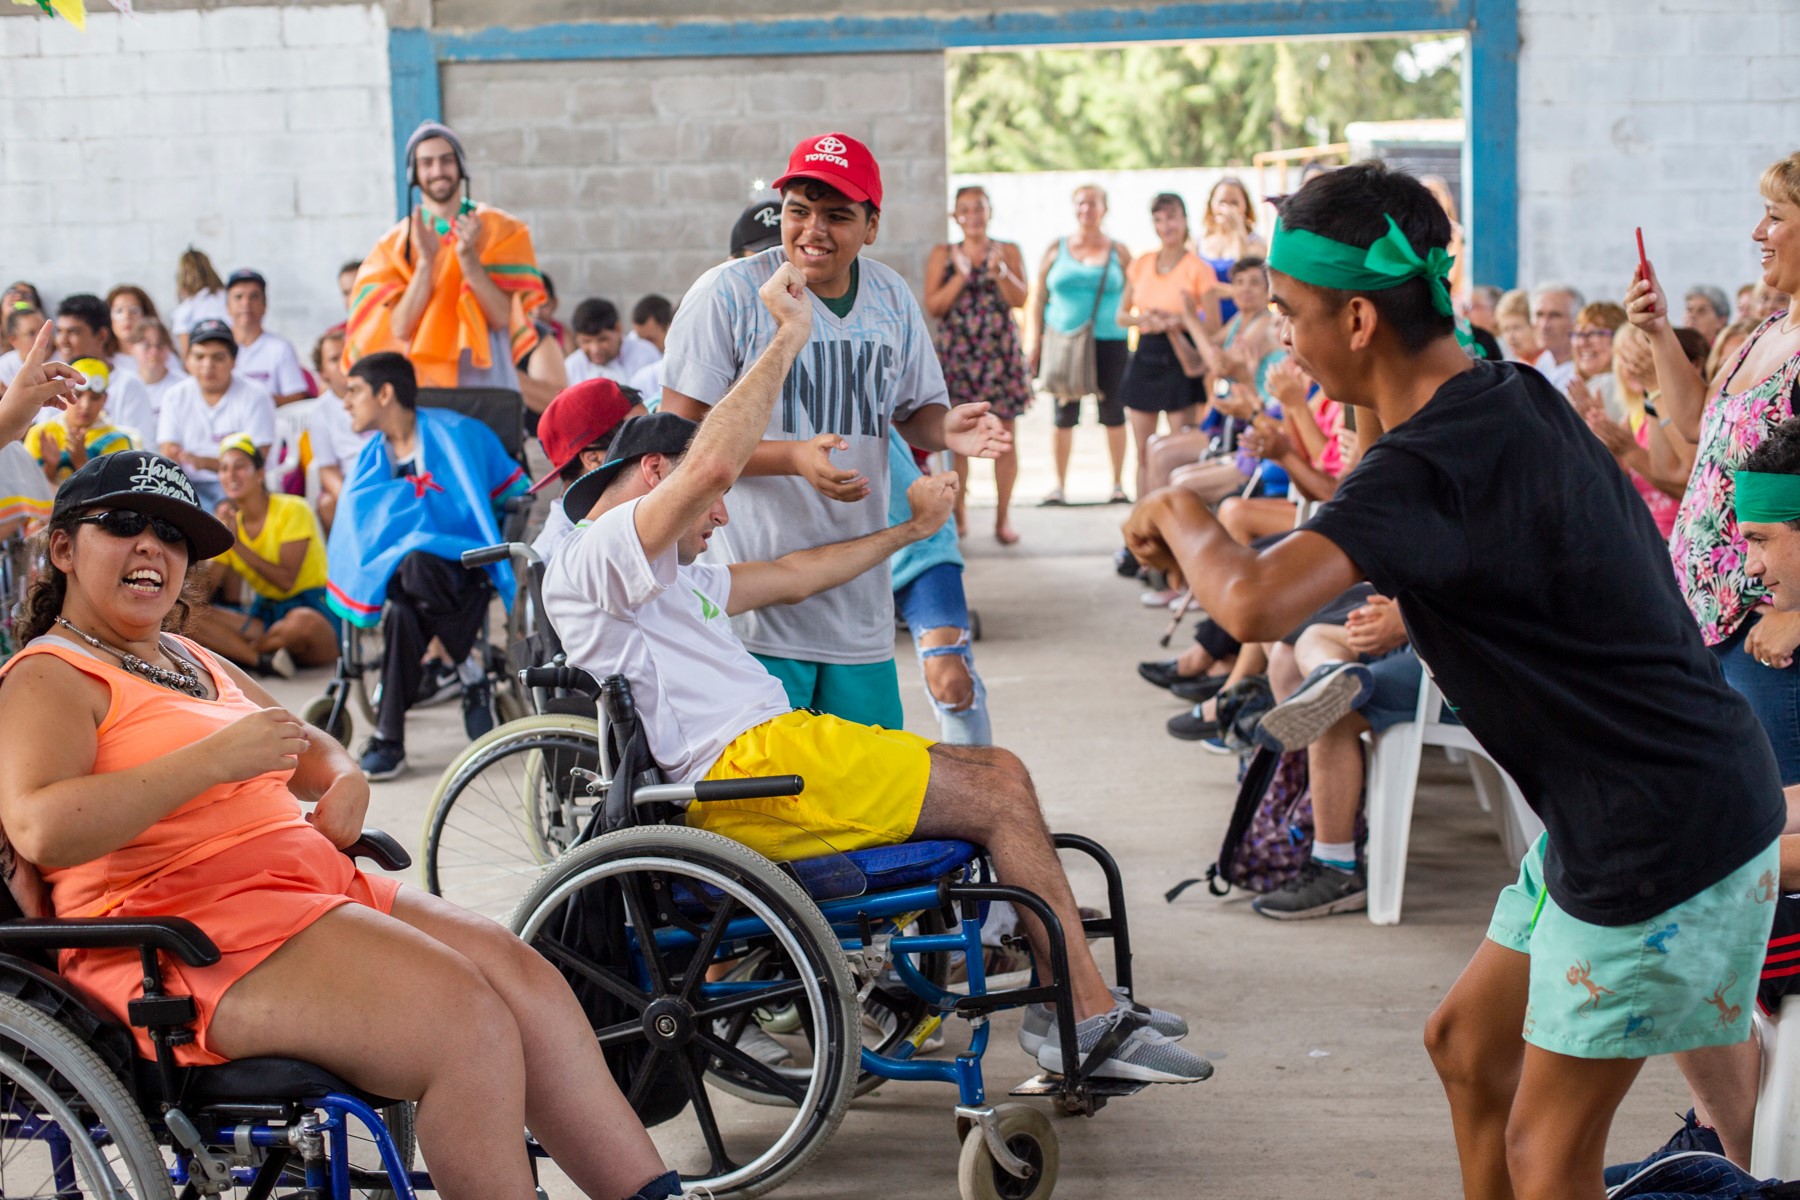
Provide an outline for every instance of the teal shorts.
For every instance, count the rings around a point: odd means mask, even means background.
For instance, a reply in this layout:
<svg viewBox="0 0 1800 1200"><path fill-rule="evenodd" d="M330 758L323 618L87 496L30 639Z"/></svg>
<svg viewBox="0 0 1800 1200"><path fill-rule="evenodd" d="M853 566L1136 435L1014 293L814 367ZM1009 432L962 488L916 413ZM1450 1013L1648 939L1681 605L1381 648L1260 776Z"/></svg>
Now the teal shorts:
<svg viewBox="0 0 1800 1200"><path fill-rule="evenodd" d="M1752 1009L1779 890L1779 839L1723 880L1647 921L1616 927L1584 923L1561 910L1543 887L1543 868L1548 835L1542 835L1523 860L1519 880L1501 891L1487 934L1489 941L1530 956L1529 994L1523 1031L1524 1041L1548 1051L1580 1058L1632 1059L1745 1041L1750 1034Z"/></svg>
<svg viewBox="0 0 1800 1200"><path fill-rule="evenodd" d="M823 663L755 654L756 659L781 682L793 707L829 714L846 721L896 730L904 728L904 715L894 659L879 663L850 665Z"/></svg>

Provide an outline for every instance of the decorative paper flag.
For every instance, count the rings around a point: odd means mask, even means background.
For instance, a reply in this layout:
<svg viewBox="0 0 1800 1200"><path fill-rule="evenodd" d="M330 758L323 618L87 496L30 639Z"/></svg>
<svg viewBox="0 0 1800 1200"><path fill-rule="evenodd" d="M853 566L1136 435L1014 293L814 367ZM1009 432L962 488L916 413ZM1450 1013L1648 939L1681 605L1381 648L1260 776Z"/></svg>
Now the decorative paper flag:
<svg viewBox="0 0 1800 1200"><path fill-rule="evenodd" d="M46 15L61 15L80 31L85 31L86 11L84 0L14 0L15 4L29 6L35 2ZM129 6L129 0L125 0L126 10Z"/></svg>

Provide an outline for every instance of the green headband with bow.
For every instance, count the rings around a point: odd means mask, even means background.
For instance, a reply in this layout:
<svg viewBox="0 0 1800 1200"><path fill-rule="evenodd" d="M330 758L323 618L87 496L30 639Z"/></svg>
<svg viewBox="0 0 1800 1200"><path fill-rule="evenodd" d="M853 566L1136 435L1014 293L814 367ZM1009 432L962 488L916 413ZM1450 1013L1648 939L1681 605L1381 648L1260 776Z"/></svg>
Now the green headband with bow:
<svg viewBox="0 0 1800 1200"><path fill-rule="evenodd" d="M1355 247L1311 231L1286 228L1278 218L1267 257L1268 267L1309 285L1348 291L1376 291L1390 289L1417 278L1427 278L1436 310L1447 317L1456 315L1446 281L1455 261L1444 247L1433 247L1423 258L1418 254L1391 216L1385 216L1388 230L1368 248Z"/></svg>

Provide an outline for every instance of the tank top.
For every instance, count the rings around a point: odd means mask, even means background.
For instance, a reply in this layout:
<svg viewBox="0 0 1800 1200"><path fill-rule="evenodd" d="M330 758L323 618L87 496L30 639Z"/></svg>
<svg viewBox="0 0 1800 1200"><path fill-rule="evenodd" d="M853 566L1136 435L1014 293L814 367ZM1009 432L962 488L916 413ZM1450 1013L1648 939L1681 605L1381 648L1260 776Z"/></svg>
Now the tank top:
<svg viewBox="0 0 1800 1200"><path fill-rule="evenodd" d="M292 826L308 827L299 804L286 785L293 771L277 771L207 789L150 826L126 845L86 863L42 872L58 917L103 917L130 896L163 876L271 831ZM57 636L47 634L36 639L0 669L0 678L28 657L47 654L108 685L112 700L98 728L94 774L127 771L207 736L260 709L205 650L186 638L175 638L195 662L210 673L217 699L190 697L139 678Z"/></svg>
<svg viewBox="0 0 1800 1200"><path fill-rule="evenodd" d="M1127 333L1117 324L1116 317L1125 282L1124 270L1119 266L1117 250L1110 247L1105 264L1084 264L1069 252L1067 239L1061 239L1046 282L1048 301L1045 316L1046 325L1063 333L1072 333L1088 321L1090 312L1094 312L1095 289L1105 283L1094 321L1094 334L1097 340L1123 341Z"/></svg>

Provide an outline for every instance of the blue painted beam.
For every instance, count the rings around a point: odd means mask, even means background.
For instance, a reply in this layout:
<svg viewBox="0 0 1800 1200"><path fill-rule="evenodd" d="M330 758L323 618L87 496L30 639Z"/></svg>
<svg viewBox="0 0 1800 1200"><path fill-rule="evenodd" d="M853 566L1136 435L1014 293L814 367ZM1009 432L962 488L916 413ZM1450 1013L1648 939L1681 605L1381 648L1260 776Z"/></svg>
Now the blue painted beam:
<svg viewBox="0 0 1800 1200"><path fill-rule="evenodd" d="M1465 212L1468 217L1468 239L1473 258L1468 278L1474 282L1508 288L1515 287L1519 248L1518 197L1518 63L1520 44L1516 0L1474 0L1474 11L1464 63L1464 108L1466 131L1464 146Z"/></svg>
<svg viewBox="0 0 1800 1200"><path fill-rule="evenodd" d="M399 218L407 215L409 189L404 150L410 134L423 120L441 120L442 108L439 56L430 32L422 29L390 29L388 39L392 126L395 159L396 211Z"/></svg>
<svg viewBox="0 0 1800 1200"><path fill-rule="evenodd" d="M659 57L836 53L928 52L959 48L1243 38L1337 37L1462 29L1468 26L1478 0L1223 0L1217 3L1186 3L1061 11L1010 11L946 18L825 16L792 19L575 22L516 29L501 27L433 34L439 59L451 62L596 60Z"/></svg>

